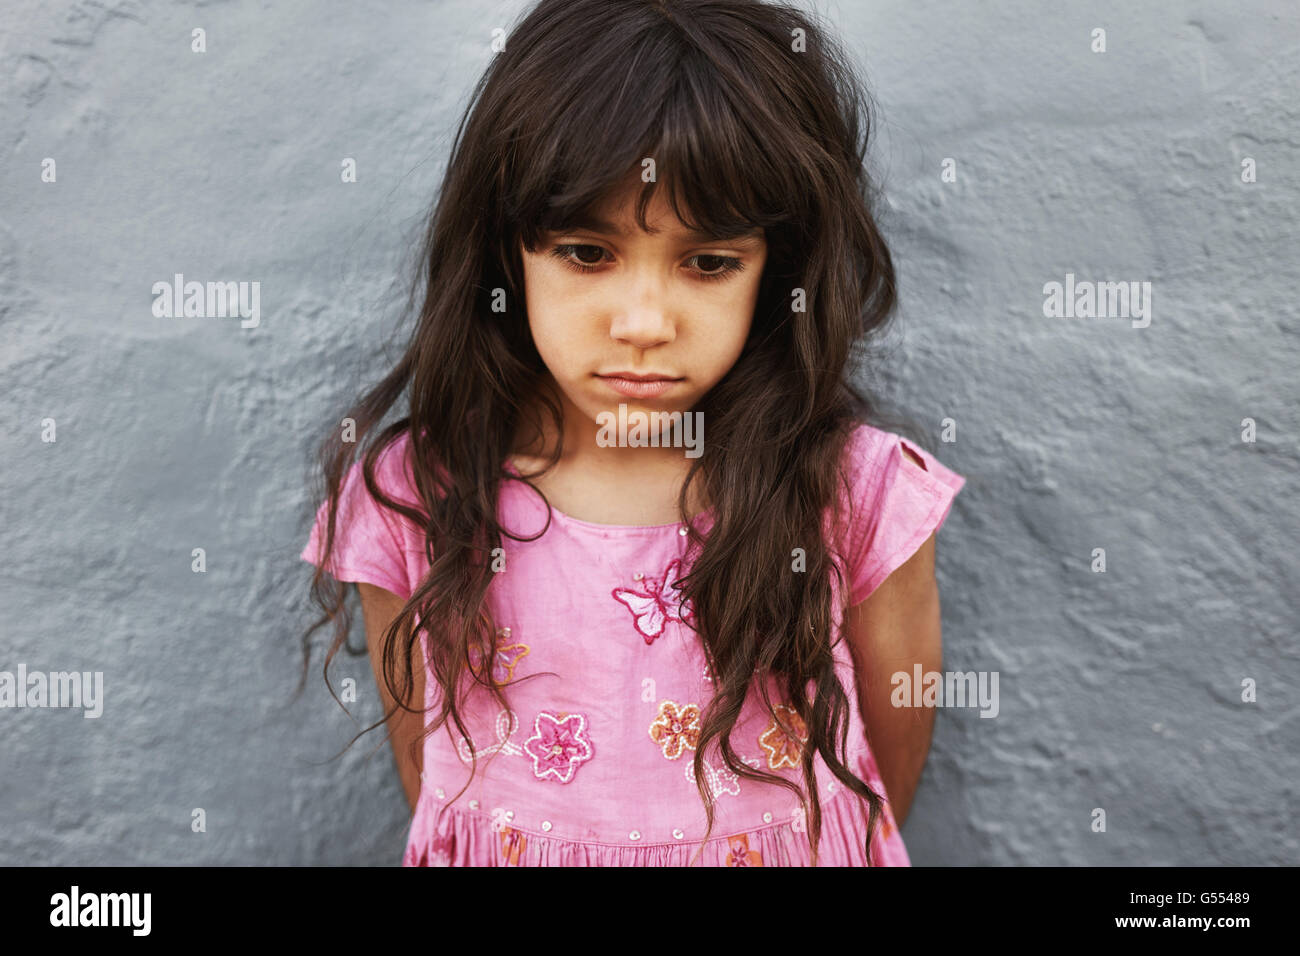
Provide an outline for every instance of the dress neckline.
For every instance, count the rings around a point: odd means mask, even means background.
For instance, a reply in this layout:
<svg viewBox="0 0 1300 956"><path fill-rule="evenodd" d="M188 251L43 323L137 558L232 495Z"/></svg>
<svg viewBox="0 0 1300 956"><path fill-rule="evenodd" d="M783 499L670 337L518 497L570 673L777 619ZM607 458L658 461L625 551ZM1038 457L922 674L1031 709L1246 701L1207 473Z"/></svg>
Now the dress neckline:
<svg viewBox="0 0 1300 956"><path fill-rule="evenodd" d="M552 513L564 524L597 531L612 532L622 531L631 532L650 532L665 531L669 529L678 529L679 533L685 531L685 525L678 521L654 525L622 525L598 523L576 518L562 511L546 501ZM507 455L504 465L505 469L515 477L523 481L522 476ZM712 509L707 509L696 516L696 520L706 516L712 519Z"/></svg>

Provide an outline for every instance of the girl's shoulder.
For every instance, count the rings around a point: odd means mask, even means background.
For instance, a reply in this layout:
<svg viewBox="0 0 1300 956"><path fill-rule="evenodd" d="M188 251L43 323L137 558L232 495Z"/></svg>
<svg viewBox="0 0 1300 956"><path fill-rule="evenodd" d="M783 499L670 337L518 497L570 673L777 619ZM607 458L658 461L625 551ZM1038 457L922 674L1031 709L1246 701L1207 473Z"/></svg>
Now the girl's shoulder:
<svg viewBox="0 0 1300 956"><path fill-rule="evenodd" d="M877 427L865 422L856 422L845 448L844 463L848 476L857 484L878 485L881 480L896 475L905 462L909 467L900 471L923 483L934 483L959 489L965 480L961 475L944 465L931 453L915 442L897 433Z"/></svg>
<svg viewBox="0 0 1300 956"><path fill-rule="evenodd" d="M894 432L858 422L846 443L842 470L840 523L836 540L850 571L849 606L856 606L942 526L966 479L914 442Z"/></svg>
<svg viewBox="0 0 1300 956"><path fill-rule="evenodd" d="M412 569L409 556L422 553L421 531L404 515L380 502L365 484L363 456L352 462L343 477L338 498L334 540L327 568L339 581L363 581L377 585L405 598L412 593ZM373 474L375 487L387 498L419 510L418 499L408 450L410 442L409 430L405 430L381 449L376 458ZM307 542L299 556L304 560L320 566L328 522L329 500L319 502Z"/></svg>
<svg viewBox="0 0 1300 956"><path fill-rule="evenodd" d="M410 429L403 430L378 452L373 471L374 483L385 496L412 507L418 506L418 497L411 458ZM359 499L356 504L375 504L379 513L389 511L373 499L365 485L363 470L364 466L364 455L352 463L345 478L344 499ZM394 518L399 516L393 511Z"/></svg>

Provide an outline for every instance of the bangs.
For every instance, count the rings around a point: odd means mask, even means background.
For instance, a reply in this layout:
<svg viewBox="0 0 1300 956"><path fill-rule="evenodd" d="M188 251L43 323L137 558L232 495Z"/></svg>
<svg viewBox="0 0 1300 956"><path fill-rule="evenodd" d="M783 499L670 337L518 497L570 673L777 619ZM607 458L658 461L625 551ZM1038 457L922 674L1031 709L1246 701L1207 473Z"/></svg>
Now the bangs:
<svg viewBox="0 0 1300 956"><path fill-rule="evenodd" d="M807 180L801 186L796 177L817 146L788 122L778 122L768 104L780 101L781 91L766 71L744 66L745 46L762 48L764 62L781 53L773 42L749 32L738 50L716 40L707 50L691 44L678 27L652 12L646 17L615 16L602 40L600 23L582 31L585 41L581 53L563 44L528 63L539 81L518 75L501 135L507 144L496 182L503 188L503 232L535 248L543 232L568 230L588 222L626 190L642 183L635 205L636 224L646 230L646 210L659 186L667 187L666 202L686 228L720 238L732 238L755 230L806 223L813 217ZM563 66L543 62L547 53L562 55ZM654 181L644 181L652 160Z"/></svg>

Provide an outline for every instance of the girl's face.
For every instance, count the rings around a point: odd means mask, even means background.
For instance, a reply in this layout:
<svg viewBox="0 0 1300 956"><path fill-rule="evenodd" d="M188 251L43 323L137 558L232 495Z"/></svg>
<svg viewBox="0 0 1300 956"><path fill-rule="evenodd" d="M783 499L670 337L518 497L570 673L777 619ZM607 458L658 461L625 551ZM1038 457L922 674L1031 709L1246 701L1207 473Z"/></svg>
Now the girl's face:
<svg viewBox="0 0 1300 956"><path fill-rule="evenodd" d="M640 230L634 219L635 189L630 189L616 211L576 229L544 235L536 251L521 250L528 316L534 344L564 398L566 436L596 448L597 416L625 404L628 412L687 412L730 370L743 348L751 326L767 249L761 228L745 238L721 240L689 233L657 192L647 210L648 233ZM636 396L619 391L607 378L617 372L667 376L675 380L652 395Z"/></svg>

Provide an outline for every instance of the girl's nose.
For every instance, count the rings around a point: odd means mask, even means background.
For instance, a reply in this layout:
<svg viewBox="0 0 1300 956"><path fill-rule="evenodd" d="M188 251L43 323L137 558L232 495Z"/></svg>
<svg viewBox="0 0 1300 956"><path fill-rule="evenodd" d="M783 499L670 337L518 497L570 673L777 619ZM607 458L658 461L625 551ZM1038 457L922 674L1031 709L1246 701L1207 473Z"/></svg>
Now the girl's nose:
<svg viewBox="0 0 1300 956"><path fill-rule="evenodd" d="M673 341L676 335L675 324L667 300L666 291L661 284L643 282L627 294L623 301L615 306L610 332L612 338L635 346L642 349Z"/></svg>

